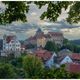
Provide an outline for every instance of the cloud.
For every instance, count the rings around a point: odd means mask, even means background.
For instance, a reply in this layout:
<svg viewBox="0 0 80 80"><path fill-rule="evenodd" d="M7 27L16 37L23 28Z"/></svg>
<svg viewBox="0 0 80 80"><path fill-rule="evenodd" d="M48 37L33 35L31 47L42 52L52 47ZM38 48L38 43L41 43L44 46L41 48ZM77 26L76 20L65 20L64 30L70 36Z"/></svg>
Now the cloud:
<svg viewBox="0 0 80 80"><path fill-rule="evenodd" d="M38 14L36 12L32 12L31 15L32 16L36 16Z"/></svg>
<svg viewBox="0 0 80 80"><path fill-rule="evenodd" d="M23 40L29 37L30 36L34 35L37 28L40 27L45 33L49 31L62 31L65 37L69 39L79 39L80 37L79 33L80 35L80 27L79 29L80 25L80 24L75 25L71 25L64 21L63 19L64 19L68 16L67 11L68 13L68 9L66 12L63 8L63 11L61 15L59 16L58 21L54 23L55 22L44 21L46 20L40 20L40 16L43 12L47 10L47 5L43 6L41 9L37 9L39 8L34 4L32 4L34 3L30 4L30 9L28 14L26 14L27 16L28 22L24 23L20 22L13 22L12 24L4 26L0 25L0 37L1 39L3 35L6 34L16 34L19 39L23 39ZM1 6L4 11L5 6L2 4L0 4L0 8Z"/></svg>

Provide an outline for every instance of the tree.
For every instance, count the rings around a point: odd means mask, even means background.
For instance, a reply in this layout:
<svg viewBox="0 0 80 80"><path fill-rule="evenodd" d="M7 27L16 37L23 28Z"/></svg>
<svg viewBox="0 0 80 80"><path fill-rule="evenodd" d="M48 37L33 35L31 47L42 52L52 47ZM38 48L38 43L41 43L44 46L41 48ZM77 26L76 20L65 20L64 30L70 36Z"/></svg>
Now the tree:
<svg viewBox="0 0 80 80"><path fill-rule="evenodd" d="M40 18L42 19L46 19L45 18L51 21L56 21L60 14L61 14L62 10L63 7L66 11L70 5L70 9L68 13L69 14L67 20L69 23L76 23L80 21L80 6L79 8L80 2L78 1L35 1L37 2L33 2L40 8L45 5L47 4L48 5L47 10L48 11L43 12Z"/></svg>
<svg viewBox="0 0 80 80"><path fill-rule="evenodd" d="M0 14L0 23L3 24L10 23L14 21L19 21L20 20L24 22L26 22L26 13L27 13L29 9L28 2L22 1L3 1L3 3L7 6L5 10L5 11Z"/></svg>
<svg viewBox="0 0 80 80"><path fill-rule="evenodd" d="M48 5L47 10L48 11L43 12L40 18L42 19L46 19L45 18L49 20L55 22L53 21L57 21L57 19L61 13L63 8L66 10L67 10L70 5L70 8L68 14L69 14L67 19L66 20L70 23L76 23L80 21L80 9L79 5L80 7L80 2L78 1L34 1L35 4L40 8L45 5L47 4ZM24 22L26 22L27 18L26 20L26 13L28 13L29 9L29 5L28 4L32 2L28 1L30 2L26 1L28 2L24 1L15 1L17 2L13 1L5 1L4 3L4 1L2 2L8 6L5 11L0 14L0 23L2 24L6 23L4 24L8 23L12 23L11 22L20 20Z"/></svg>
<svg viewBox="0 0 80 80"><path fill-rule="evenodd" d="M27 78L40 78L43 71L44 66L43 65L42 61L40 59L33 55L28 55L24 57L23 60L23 67L25 71L25 74Z"/></svg>
<svg viewBox="0 0 80 80"><path fill-rule="evenodd" d="M53 51L57 52L58 48L56 44L54 42L50 41L48 41L45 46L45 49L49 51Z"/></svg>
<svg viewBox="0 0 80 80"><path fill-rule="evenodd" d="M0 63L0 78L4 79L8 78L6 79L12 78L16 78L16 74L12 65L7 63Z"/></svg>

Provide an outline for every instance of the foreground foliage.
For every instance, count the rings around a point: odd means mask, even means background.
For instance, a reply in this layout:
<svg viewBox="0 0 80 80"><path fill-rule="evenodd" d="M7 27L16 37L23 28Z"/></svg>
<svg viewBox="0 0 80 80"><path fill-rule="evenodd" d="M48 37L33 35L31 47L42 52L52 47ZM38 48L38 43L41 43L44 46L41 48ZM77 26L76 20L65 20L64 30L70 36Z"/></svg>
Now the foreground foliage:
<svg viewBox="0 0 80 80"><path fill-rule="evenodd" d="M60 15L61 14L63 7L66 11L69 7L69 11L68 14L69 14L67 19L66 20L70 23L76 23L80 21L80 9L79 5L80 7L80 2L78 1L34 1L35 4L40 8L45 5L47 5L47 10L44 12L42 14L40 18L43 19L47 19L54 22L55 21L57 21L57 19ZM13 1L3 1L3 3L7 6L5 10L5 12L4 10L1 14L0 12L0 23L3 24L10 23L14 21L19 21L26 22L27 21L26 16L27 18L26 13L28 13L29 9L29 4L34 2L22 1L15 1L17 2Z"/></svg>

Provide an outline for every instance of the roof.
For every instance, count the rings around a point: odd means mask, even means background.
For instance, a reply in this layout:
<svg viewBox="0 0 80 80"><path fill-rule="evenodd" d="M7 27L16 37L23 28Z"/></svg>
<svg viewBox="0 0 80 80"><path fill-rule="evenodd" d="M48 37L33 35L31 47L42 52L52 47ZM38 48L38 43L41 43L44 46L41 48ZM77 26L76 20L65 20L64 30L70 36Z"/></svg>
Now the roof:
<svg viewBox="0 0 80 80"><path fill-rule="evenodd" d="M44 37L45 39L45 35L44 34L40 34L36 37L40 39Z"/></svg>
<svg viewBox="0 0 80 80"><path fill-rule="evenodd" d="M62 56L63 55L68 55L72 53L69 49L62 49L62 50L58 52L58 55Z"/></svg>
<svg viewBox="0 0 80 80"><path fill-rule="evenodd" d="M52 55L51 52L50 52L46 50L36 50L35 52L36 56L43 60L44 61L46 61L50 59Z"/></svg>
<svg viewBox="0 0 80 80"><path fill-rule="evenodd" d="M68 63L66 66L66 70L72 73L80 73L80 64L74 63Z"/></svg>
<svg viewBox="0 0 80 80"><path fill-rule="evenodd" d="M42 32L41 28L38 28L36 32Z"/></svg>
<svg viewBox="0 0 80 80"><path fill-rule="evenodd" d="M64 35L60 32L47 32L53 36L62 36Z"/></svg>
<svg viewBox="0 0 80 80"><path fill-rule="evenodd" d="M8 43L13 39L15 39L13 38L17 36L11 35L10 35L6 37L6 42Z"/></svg>
<svg viewBox="0 0 80 80"><path fill-rule="evenodd" d="M80 60L80 54L78 53L73 53L71 56L72 59Z"/></svg>
<svg viewBox="0 0 80 80"><path fill-rule="evenodd" d="M48 34L45 34L45 38L50 38L52 37Z"/></svg>
<svg viewBox="0 0 80 80"><path fill-rule="evenodd" d="M36 40L36 36L32 36L27 39L29 40Z"/></svg>

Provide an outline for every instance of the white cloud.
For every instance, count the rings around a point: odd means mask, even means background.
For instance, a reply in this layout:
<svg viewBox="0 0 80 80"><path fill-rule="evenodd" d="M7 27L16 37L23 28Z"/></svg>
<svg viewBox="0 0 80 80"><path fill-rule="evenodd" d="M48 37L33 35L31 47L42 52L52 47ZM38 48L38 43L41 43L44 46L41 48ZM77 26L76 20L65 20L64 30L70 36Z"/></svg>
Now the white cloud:
<svg viewBox="0 0 80 80"><path fill-rule="evenodd" d="M36 16L38 14L36 12L32 12L31 15L32 16Z"/></svg>

